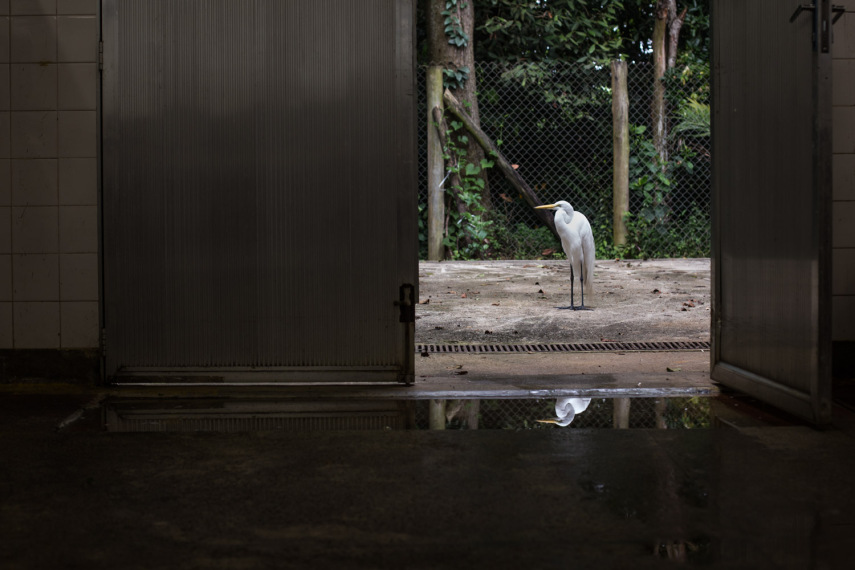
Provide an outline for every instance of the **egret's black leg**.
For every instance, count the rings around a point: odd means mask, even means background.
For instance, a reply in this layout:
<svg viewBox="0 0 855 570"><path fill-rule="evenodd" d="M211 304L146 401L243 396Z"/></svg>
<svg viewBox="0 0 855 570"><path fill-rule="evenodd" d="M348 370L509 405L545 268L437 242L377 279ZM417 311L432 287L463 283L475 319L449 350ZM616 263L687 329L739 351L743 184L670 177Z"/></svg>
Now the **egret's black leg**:
<svg viewBox="0 0 855 570"><path fill-rule="evenodd" d="M574 273L572 265L571 266L571 307L570 305L571 310L575 310L574 301Z"/></svg>
<svg viewBox="0 0 855 570"><path fill-rule="evenodd" d="M585 308L584 301L584 267L581 272L580 278L581 296L581 303L580 308L583 309Z"/></svg>

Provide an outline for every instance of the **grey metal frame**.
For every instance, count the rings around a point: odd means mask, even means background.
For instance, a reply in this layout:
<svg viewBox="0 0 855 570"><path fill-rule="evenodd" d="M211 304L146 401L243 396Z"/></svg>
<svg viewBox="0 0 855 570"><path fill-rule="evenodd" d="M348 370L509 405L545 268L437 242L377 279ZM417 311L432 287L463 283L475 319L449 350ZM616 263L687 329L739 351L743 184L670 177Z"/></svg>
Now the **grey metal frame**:
<svg viewBox="0 0 855 570"><path fill-rule="evenodd" d="M830 27L830 0L819 0L815 14L805 13L792 22L788 20L801 3L776 0L717 0L712 2L713 60L713 280L711 377L815 423L827 423L831 415L830 382L830 342L831 68L831 53L822 49L823 21Z"/></svg>
<svg viewBox="0 0 855 570"><path fill-rule="evenodd" d="M102 38L104 45L102 128L103 302L105 371L115 382L413 382L414 327L409 308L400 304L400 286L412 284L411 297L417 296L417 201L414 1L410 0L317 0L102 0Z"/></svg>

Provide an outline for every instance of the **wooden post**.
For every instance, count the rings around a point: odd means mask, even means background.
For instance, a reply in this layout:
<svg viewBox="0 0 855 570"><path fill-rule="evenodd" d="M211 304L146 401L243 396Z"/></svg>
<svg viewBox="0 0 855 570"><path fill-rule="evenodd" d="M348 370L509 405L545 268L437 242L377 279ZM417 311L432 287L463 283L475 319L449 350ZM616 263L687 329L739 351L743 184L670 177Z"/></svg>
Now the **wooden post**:
<svg viewBox="0 0 855 570"><path fill-rule="evenodd" d="M613 427L616 429L629 429L629 418L631 403L631 398L613 398Z"/></svg>
<svg viewBox="0 0 855 570"><path fill-rule="evenodd" d="M439 261L444 258L443 233L445 213L445 197L444 190L440 185L445 175L445 163L442 146L437 130L433 125L435 120L433 111L437 108L441 110L443 106L442 98L443 94L443 75L441 66L430 66L427 71L426 83L427 107L427 183L428 193L427 216L427 230L428 260Z"/></svg>
<svg viewBox="0 0 855 570"><path fill-rule="evenodd" d="M446 422L446 400L440 399L431 399L429 402L429 429L434 430L444 430Z"/></svg>
<svg viewBox="0 0 855 570"><path fill-rule="evenodd" d="M625 61L616 60L611 62L612 88L613 140L613 241L615 247L625 246L627 237L627 230L625 220L625 215L629 210L629 133L628 112L627 65Z"/></svg>

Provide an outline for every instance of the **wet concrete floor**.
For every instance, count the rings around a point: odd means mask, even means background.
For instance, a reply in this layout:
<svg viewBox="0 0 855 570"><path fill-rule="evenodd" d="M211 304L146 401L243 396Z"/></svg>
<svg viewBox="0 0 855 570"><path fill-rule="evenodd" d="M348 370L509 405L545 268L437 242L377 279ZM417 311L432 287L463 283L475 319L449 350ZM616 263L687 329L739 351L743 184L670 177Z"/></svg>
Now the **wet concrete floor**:
<svg viewBox="0 0 855 570"><path fill-rule="evenodd" d="M660 568L668 557L705 568L847 568L850 561L849 540L855 527L855 500L850 479L855 467L855 423L850 412L837 408L834 426L822 431L790 421L768 421L773 412L739 425L738 403L729 405L730 420L710 429L574 429L430 431L411 430L219 433L114 433L86 428L84 419L57 430L57 425L73 411L86 406L94 394L76 389L4 387L0 401L0 559L3 568L484 568Z"/></svg>

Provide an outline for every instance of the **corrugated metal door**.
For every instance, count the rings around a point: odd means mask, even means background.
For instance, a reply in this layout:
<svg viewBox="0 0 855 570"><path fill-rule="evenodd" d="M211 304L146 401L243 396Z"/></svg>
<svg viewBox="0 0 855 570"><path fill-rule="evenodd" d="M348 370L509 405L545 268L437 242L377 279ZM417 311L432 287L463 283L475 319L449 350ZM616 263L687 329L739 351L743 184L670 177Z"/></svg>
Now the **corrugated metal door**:
<svg viewBox="0 0 855 570"><path fill-rule="evenodd" d="M107 376L117 380L184 379L219 381L412 381L413 349L411 310L401 310L400 299L414 299L417 282L417 236L413 1L390 0L102 0L102 28L104 60L102 134L103 179L103 293Z"/></svg>
<svg viewBox="0 0 855 570"><path fill-rule="evenodd" d="M713 53L714 270L712 378L820 424L830 419L830 227L831 159L830 136L831 8L827 0L818 1L816 11L804 10L795 14L802 2L774 0L715 0L712 5Z"/></svg>

